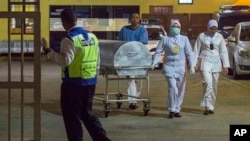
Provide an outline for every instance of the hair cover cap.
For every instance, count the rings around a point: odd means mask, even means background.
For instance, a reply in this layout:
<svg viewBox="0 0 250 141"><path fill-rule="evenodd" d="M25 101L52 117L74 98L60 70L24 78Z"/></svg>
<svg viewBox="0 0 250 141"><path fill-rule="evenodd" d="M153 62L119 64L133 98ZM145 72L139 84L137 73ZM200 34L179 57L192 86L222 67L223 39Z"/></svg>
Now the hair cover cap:
<svg viewBox="0 0 250 141"><path fill-rule="evenodd" d="M211 27L215 27L214 26L218 28L218 24L216 20L212 19L210 20L209 21L207 27L208 31Z"/></svg>
<svg viewBox="0 0 250 141"><path fill-rule="evenodd" d="M176 24L181 27L181 25L179 21L180 20L171 20L171 25L172 27L175 23Z"/></svg>

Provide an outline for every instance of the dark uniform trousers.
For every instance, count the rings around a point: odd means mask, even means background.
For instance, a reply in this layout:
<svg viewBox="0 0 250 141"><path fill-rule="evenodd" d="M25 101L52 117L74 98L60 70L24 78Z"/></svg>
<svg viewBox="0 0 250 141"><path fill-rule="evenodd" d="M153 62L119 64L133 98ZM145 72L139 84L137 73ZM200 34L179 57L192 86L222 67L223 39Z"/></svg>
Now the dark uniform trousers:
<svg viewBox="0 0 250 141"><path fill-rule="evenodd" d="M82 123L84 124L89 133L93 140L94 141L110 141L110 140L106 135L106 133L101 124L99 120L96 116L92 114L92 103L95 91L95 89L96 85L83 86L79 86L71 84L64 82L62 82L61 87L61 109L65 126L67 134L68 140L71 141L83 141L83 132Z"/></svg>

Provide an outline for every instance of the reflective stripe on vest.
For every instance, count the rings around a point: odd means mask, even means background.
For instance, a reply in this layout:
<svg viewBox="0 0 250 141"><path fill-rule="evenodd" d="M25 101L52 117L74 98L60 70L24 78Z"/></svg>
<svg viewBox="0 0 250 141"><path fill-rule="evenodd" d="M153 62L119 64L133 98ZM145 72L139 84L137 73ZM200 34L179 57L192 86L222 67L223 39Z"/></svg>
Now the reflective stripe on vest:
<svg viewBox="0 0 250 141"><path fill-rule="evenodd" d="M79 78L86 79L93 78L96 76L97 70L97 65L99 54L98 44L98 40L95 35L91 34L93 33L88 33L89 38L86 41L84 38L81 34L74 36L71 38L75 47L74 58L70 65L67 67L63 67L62 70L62 77L65 78Z"/></svg>

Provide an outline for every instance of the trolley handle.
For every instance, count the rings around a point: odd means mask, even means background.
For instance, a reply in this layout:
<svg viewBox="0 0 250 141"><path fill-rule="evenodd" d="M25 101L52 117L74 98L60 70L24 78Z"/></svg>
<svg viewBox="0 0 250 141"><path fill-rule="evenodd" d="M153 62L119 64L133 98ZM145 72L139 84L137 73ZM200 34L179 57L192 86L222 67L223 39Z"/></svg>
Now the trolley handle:
<svg viewBox="0 0 250 141"><path fill-rule="evenodd" d="M115 69L125 69L129 70L134 69L149 69L153 67L149 66L132 66L134 67L128 66L116 66Z"/></svg>

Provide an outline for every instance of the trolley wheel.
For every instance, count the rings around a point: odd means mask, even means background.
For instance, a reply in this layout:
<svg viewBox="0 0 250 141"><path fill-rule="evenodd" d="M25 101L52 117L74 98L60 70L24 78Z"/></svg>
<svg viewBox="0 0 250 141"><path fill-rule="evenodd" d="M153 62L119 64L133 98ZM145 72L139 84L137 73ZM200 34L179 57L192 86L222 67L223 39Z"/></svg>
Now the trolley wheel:
<svg viewBox="0 0 250 141"><path fill-rule="evenodd" d="M118 102L116 102L117 104L117 108L120 109L121 107L122 102L118 101L122 99L122 94L120 93L118 94L116 94L116 99L117 97Z"/></svg>
<svg viewBox="0 0 250 141"><path fill-rule="evenodd" d="M121 108L122 102L117 102L117 109L120 109Z"/></svg>
<svg viewBox="0 0 250 141"><path fill-rule="evenodd" d="M150 110L144 110L144 116L147 116L149 111Z"/></svg>
<svg viewBox="0 0 250 141"><path fill-rule="evenodd" d="M105 107L104 111L105 117L108 117L109 111L110 113L110 103L105 103L104 109Z"/></svg>
<svg viewBox="0 0 250 141"><path fill-rule="evenodd" d="M109 113L109 111L105 111L105 118L107 118Z"/></svg>
<svg viewBox="0 0 250 141"><path fill-rule="evenodd" d="M144 116L147 116L149 111L150 111L150 102L148 101L143 101L144 105L143 109L144 111Z"/></svg>

